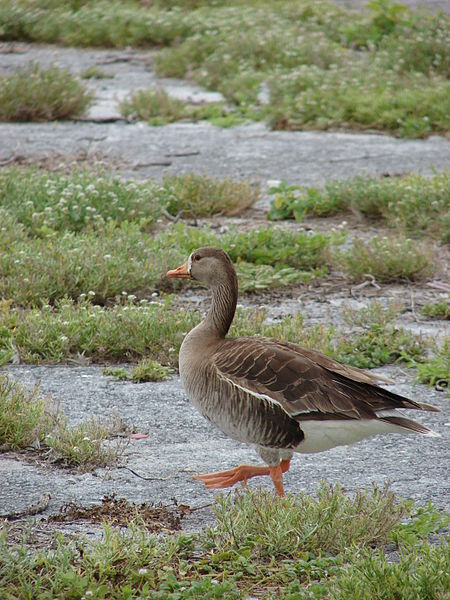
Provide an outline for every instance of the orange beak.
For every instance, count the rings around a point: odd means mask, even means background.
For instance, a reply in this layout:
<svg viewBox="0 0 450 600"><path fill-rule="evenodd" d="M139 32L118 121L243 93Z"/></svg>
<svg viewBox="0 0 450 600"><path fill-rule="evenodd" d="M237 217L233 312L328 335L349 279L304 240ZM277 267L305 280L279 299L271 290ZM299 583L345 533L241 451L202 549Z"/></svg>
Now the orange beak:
<svg viewBox="0 0 450 600"><path fill-rule="evenodd" d="M177 268L173 270L169 270L166 275L169 278L191 278L191 275L189 274L188 267L188 261L187 261Z"/></svg>

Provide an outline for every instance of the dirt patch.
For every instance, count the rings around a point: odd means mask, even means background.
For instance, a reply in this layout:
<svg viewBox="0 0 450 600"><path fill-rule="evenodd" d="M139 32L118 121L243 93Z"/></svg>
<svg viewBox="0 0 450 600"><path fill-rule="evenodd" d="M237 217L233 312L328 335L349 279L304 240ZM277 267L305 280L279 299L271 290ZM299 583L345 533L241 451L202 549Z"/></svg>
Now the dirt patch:
<svg viewBox="0 0 450 600"><path fill-rule="evenodd" d="M48 517L47 522L70 523L85 521L92 523L102 523L106 522L115 526L127 526L134 521L138 520L150 533L172 532L181 530L181 518L190 511L188 505L176 504L171 508L160 503L155 505L146 503L136 504L128 501L124 498L117 499L114 495L103 497L101 504L88 507L80 506L73 503L68 503L61 507L59 513Z"/></svg>

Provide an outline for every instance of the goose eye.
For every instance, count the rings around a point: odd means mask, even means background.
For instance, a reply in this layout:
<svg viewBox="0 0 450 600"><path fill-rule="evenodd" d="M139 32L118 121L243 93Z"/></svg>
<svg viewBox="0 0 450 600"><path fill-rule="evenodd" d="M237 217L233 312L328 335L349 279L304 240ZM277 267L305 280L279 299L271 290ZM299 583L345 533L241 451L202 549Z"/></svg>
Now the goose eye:
<svg viewBox="0 0 450 600"><path fill-rule="evenodd" d="M198 255L194 255L193 260L195 261L199 261L201 258L202 257Z"/></svg>

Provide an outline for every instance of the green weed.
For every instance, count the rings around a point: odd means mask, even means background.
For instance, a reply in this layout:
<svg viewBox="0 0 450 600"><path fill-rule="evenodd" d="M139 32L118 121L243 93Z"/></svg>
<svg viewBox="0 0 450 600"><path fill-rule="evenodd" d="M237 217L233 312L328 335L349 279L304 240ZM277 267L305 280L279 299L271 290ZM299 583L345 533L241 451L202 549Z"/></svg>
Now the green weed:
<svg viewBox="0 0 450 600"><path fill-rule="evenodd" d="M275 266L285 265L299 269L309 270L326 266L330 241L328 236L320 234L309 235L301 231L290 231L277 228L262 230L253 230L246 233L241 233L230 236L229 243L225 246L232 260L238 264L241 260L259 265L263 264Z"/></svg>
<svg viewBox="0 0 450 600"><path fill-rule="evenodd" d="M399 314L400 308L393 304L385 308L378 302L372 302L368 307L357 311L349 309L344 312L344 319L347 325L360 329L350 336L341 336L338 340L335 352L338 360L362 368L373 368L399 361L408 362L423 358L430 344L427 339L415 335L393 323Z"/></svg>
<svg viewBox="0 0 450 600"><path fill-rule="evenodd" d="M426 304L422 307L421 312L429 318L433 319L446 320L450 319L450 302L447 300L442 300L435 303L430 303Z"/></svg>
<svg viewBox="0 0 450 600"><path fill-rule="evenodd" d="M446 338L442 346L435 355L430 358L410 362L410 366L413 366L417 368L417 374L416 378L418 382L425 383L431 386L435 387L439 386L440 389L449 388L450 382L450 338Z"/></svg>
<svg viewBox="0 0 450 600"><path fill-rule="evenodd" d="M394 526L391 532L391 539L399 546L413 546L418 545L425 540L431 534L435 534L444 529L450 524L450 516L441 510L437 510L430 502L428 505L419 507L413 510L409 519Z"/></svg>
<svg viewBox="0 0 450 600"><path fill-rule="evenodd" d="M67 466L87 469L97 466L115 465L121 452L120 444L109 445L105 443L111 436L113 428L94 419L69 428L63 412L55 408L48 399L39 396L37 387L30 391L5 375L0 375L0 447L2 451L18 449L25 449L30 446L37 448L47 459Z"/></svg>
<svg viewBox="0 0 450 600"><path fill-rule="evenodd" d="M0 121L48 121L66 119L80 115L88 108L92 100L92 95L86 91L83 85L72 76L68 70L54 66L47 69L42 68L36 63L20 69L14 75L0 78Z"/></svg>
<svg viewBox="0 0 450 600"><path fill-rule="evenodd" d="M131 94L129 98L120 103L120 111L123 116L133 119L139 119L148 121L150 125L163 125L187 118L187 103L181 100L172 97L162 88L150 88L145 90L139 90Z"/></svg>
<svg viewBox="0 0 450 600"><path fill-rule="evenodd" d="M388 226L416 234L423 233L448 241L448 232L450 224L450 176L448 170L430 177L415 174L399 177L389 177L385 178L360 176L347 180L327 182L323 189L310 188L282 183L278 186L270 189L269 193L275 196L267 217L275 220L294 218L300 221L307 216L325 217L345 212L351 212L363 218L380 220Z"/></svg>
<svg viewBox="0 0 450 600"><path fill-rule="evenodd" d="M83 70L80 74L81 79L110 79L114 77L114 75L108 73L102 70L98 66L93 65Z"/></svg>
<svg viewBox="0 0 450 600"><path fill-rule="evenodd" d="M140 360L136 366L130 371L124 368L115 368L109 367L104 369L103 372L105 375L109 375L118 380L133 381L137 383L146 382L164 381L173 370L162 365L156 361L148 358Z"/></svg>
<svg viewBox="0 0 450 600"><path fill-rule="evenodd" d="M327 270L326 267L318 268L307 271L301 271L291 266L279 267L265 264L263 265L257 265L252 263L242 262L238 265L239 288L242 292L257 292L263 290L271 289L308 282L317 277L325 276Z"/></svg>
<svg viewBox="0 0 450 600"><path fill-rule="evenodd" d="M403 328L392 325L384 326L378 323L371 323L365 332L358 334L353 334L350 339L343 337L336 348L336 355L338 360L361 368L373 368L399 361L407 362L413 359L422 357L426 351L428 344L424 339L415 336Z"/></svg>
<svg viewBox="0 0 450 600"><path fill-rule="evenodd" d="M0 446L1 450L23 448L43 439L48 431L54 426L55 417L48 409L48 404L43 398L38 396L38 388L29 391L4 375L0 375Z"/></svg>
<svg viewBox="0 0 450 600"><path fill-rule="evenodd" d="M450 585L450 579L446 565L450 559L450 545L445 542L436 546L425 544L407 553L401 553L398 563L391 561L380 551L374 553L364 549L360 552L356 552L350 568L342 569L337 576L331 578L327 591L331 600L368 600L386 598L416 599L427 600L444 600Z"/></svg>
<svg viewBox="0 0 450 600"><path fill-rule="evenodd" d="M257 201L260 195L259 185L246 182L237 181L227 178L219 180L203 175L189 174L178 176L164 176L160 192L161 202L165 204L169 213L176 216L181 215L185 217L208 217L218 214L235 215L243 212Z"/></svg>
<svg viewBox="0 0 450 600"><path fill-rule="evenodd" d="M373 276L378 282L413 281L424 281L437 271L437 262L434 256L434 252L430 246L402 236L394 237L380 237L376 236L367 242L361 239L355 239L351 249L335 255L337 261L341 264L348 275L355 280L362 280L366 274Z"/></svg>
<svg viewBox="0 0 450 600"><path fill-rule="evenodd" d="M358 491L353 499L346 496L340 486L331 486L322 481L317 490L317 500L305 494L288 495L283 502L275 502L271 493L260 490L219 497L215 506L218 527L212 532L215 545L224 552L234 547L239 548L247 546L252 554L263 559L294 559L306 552L316 556L322 553L336 554L343 553L353 544L364 546L379 545L388 541L392 529L406 513L407 505L397 502L393 493L387 488L381 489L375 486L369 491Z"/></svg>

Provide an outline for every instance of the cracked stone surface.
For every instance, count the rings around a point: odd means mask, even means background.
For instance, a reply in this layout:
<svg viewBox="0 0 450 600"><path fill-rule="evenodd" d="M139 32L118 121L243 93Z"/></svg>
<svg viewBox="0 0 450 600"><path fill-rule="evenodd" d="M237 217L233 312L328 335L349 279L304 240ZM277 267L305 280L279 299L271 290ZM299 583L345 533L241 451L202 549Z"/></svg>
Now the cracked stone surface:
<svg viewBox="0 0 450 600"><path fill-rule="evenodd" d="M346 178L360 173L393 175L412 171L426 174L449 167L450 140L436 136L423 140L406 140L375 133L323 132L275 132L258 123L223 130L206 123L179 123L161 128L123 121L99 124L92 119L118 119L117 102L133 90L157 82L172 94L195 101L215 101L219 97L182 81L157 79L151 70L152 51L86 50L19 44L14 52L1 54L0 74L9 73L34 58L46 66L56 61L77 73L94 64L115 77L87 82L97 97L86 122L47 123L0 123L0 164L28 161L70 162L81 154L88 160L103 160L124 177L160 178L166 173L205 173L211 176L240 178L267 183L270 179L317 186L332 178ZM209 425L188 402L176 376L162 383L135 384L115 381L103 375L100 367L38 366L17 365L0 369L25 384L41 383L41 391L60 402L72 425L91 416L103 416L116 412L139 432L150 434L147 439L129 441L123 463L150 481L145 481L124 468L102 469L83 474L31 462L12 453L0 454L0 514L20 509L35 501L43 491L53 496L45 514L55 513L65 502L95 503L111 492L134 502L177 500L195 506L208 504L216 494L192 479L192 474L228 468L243 462L259 462L256 454L246 446L229 439ZM417 418L435 428L443 437L396 436L372 438L351 447L341 447L316 455L298 455L285 479L287 491L314 491L320 478L341 483L350 491L390 478L395 492L423 503L430 500L441 506L450 506L448 483L450 410L447 396L422 385L413 386L413 373L392 367L382 369L382 373L396 376L395 392L442 407L442 413L423 413ZM213 519L207 508L192 515L189 527L199 527ZM338 298L328 308L333 311L340 306ZM291 311L297 305L294 299L289 306ZM263 477L257 482L269 486ZM300 309L307 309L307 299Z"/></svg>
<svg viewBox="0 0 450 600"><path fill-rule="evenodd" d="M133 502L170 502L173 497L192 506L208 504L217 492L208 490L199 482L192 480L192 474L225 469L241 463L259 463L258 457L250 447L227 438L199 415L186 399L177 376L160 383L135 384L128 382L117 382L102 374L101 367L38 366L7 366L7 372L18 381L30 385L40 382L42 393L59 400L69 419L69 424L75 424L90 416L102 417L116 412L139 432L148 434L149 438L130 441L122 462L139 474L153 480L145 481L124 468L97 469L93 472L82 474L16 459L11 452L0 456L0 514L19 509L34 501L44 492L50 492L52 498L45 514L57 512L64 503L73 502L85 504L98 503L104 495L114 493ZM336 448L316 455L296 455L285 479L286 491L303 490L314 494L319 479L325 478L330 482L341 482L349 492L389 479L396 493L423 503L430 500L441 506L450 507L448 434L450 423L450 406L444 394L421 385L412 386L412 373L391 367L380 369L381 373L396 378L397 383L389 389L417 400L433 403L441 408L442 413L422 413L413 415L435 429L443 437L431 438L416 435L406 436L394 435L371 438L353 446ZM208 511L199 511L190 520L203 524L213 518ZM259 478L257 483L270 487L269 478Z"/></svg>

